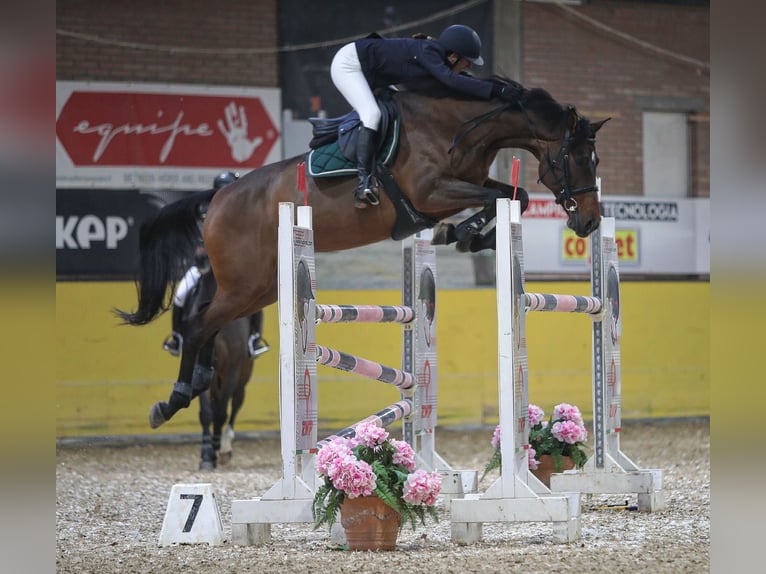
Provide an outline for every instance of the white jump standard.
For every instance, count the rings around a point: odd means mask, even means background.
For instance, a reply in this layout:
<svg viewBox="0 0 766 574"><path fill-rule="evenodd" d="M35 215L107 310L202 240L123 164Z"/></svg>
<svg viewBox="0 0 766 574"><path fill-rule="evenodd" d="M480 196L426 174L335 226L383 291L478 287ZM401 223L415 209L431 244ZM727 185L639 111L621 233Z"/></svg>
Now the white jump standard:
<svg viewBox="0 0 766 574"><path fill-rule="evenodd" d="M501 447L501 476L483 494L468 494L462 499L453 499L451 503L451 525L452 541L461 544L471 544L481 540L483 522L552 522L554 538L557 542L571 542L579 538L581 532L579 491L554 496L528 469L528 406L526 353L521 349L527 344L520 335L524 332L512 327L524 320L522 281L520 202L500 199L497 203L496 247L496 280L498 323L498 363L499 419L502 434ZM520 244L515 259L511 255L512 240Z"/></svg>
<svg viewBox="0 0 766 574"><path fill-rule="evenodd" d="M283 467L282 478L258 499L232 501L232 538L235 545L262 544L270 540L271 523L314 523L312 504L316 488L315 457L318 449L334 436L354 436L358 424L369 420L382 427L402 419L404 439L414 448L420 468L439 471L442 476L442 490L447 501L452 496L477 491L477 471L455 471L434 450L437 393L436 376L435 294L435 250L428 237L409 238L403 242L403 261L404 273L402 306L345 305L317 305L315 298L316 288L311 207L297 207L297 227L294 223L293 203L279 203L279 294L278 299L280 330L280 430ZM385 382L399 389L400 400L321 441L317 441L318 407L317 363ZM404 325L402 370L317 345L315 337L315 325L322 322L397 322ZM338 541L336 530L332 537Z"/></svg>
<svg viewBox="0 0 766 574"><path fill-rule="evenodd" d="M499 377L502 475L483 495L467 495L464 500L452 500L452 537L455 542L472 543L481 538L481 522L554 521L556 540L569 542L579 536L579 505L571 493L604 494L637 493L639 510L651 512L665 508L661 469L641 469L620 450L619 439L621 428L620 336L621 328L618 263L614 218L602 218L601 226L591 236L591 276L592 296L525 293L522 239L519 203L500 198L497 203L497 276ZM550 491L529 472L527 460L528 438L528 374L525 327L526 313L532 311L575 312L591 315L593 321L593 421L594 453L583 469L552 474ZM540 493L553 492L569 497L570 503L566 505ZM542 508L556 509L556 513L540 519Z"/></svg>

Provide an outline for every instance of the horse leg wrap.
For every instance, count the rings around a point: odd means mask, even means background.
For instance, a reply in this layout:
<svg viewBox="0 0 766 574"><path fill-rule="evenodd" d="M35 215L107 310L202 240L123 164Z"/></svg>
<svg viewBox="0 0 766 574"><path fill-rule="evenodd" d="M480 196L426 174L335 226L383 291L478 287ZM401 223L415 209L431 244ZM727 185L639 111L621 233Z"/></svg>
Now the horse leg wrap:
<svg viewBox="0 0 766 574"><path fill-rule="evenodd" d="M181 381L175 382L168 404L174 412L181 408L187 408L191 402L192 396L192 385Z"/></svg>
<svg viewBox="0 0 766 574"><path fill-rule="evenodd" d="M487 215L484 211L480 211L457 225L455 229L455 236L458 242L466 241L479 234L488 221Z"/></svg>
<svg viewBox="0 0 766 574"><path fill-rule="evenodd" d="M213 372L213 368L197 364L194 368L191 387L192 389L192 397L196 397L203 392L208 389L212 380Z"/></svg>

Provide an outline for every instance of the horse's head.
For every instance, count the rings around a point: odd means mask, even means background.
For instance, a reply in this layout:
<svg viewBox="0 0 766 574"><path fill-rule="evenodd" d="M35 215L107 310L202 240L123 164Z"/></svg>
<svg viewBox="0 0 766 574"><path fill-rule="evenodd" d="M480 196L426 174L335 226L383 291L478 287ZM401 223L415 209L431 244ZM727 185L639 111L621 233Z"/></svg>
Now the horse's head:
<svg viewBox="0 0 766 574"><path fill-rule="evenodd" d="M540 142L539 180L556 195L556 202L562 206L568 217L567 225L580 237L586 237L599 226L601 217L596 176L596 170L599 160L595 147L595 134L609 118L593 123L578 114L574 107L567 106L565 120L560 139Z"/></svg>

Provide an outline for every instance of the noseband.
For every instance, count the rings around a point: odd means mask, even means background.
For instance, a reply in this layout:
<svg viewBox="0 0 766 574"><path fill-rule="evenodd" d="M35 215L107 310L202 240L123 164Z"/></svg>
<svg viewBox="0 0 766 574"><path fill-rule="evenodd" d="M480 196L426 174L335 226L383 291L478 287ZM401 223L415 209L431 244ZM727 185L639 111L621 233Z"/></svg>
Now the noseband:
<svg viewBox="0 0 766 574"><path fill-rule="evenodd" d="M575 196L598 190L596 185L585 186L572 189L569 182L569 169L568 165L569 155L569 148L572 139L572 135L568 127L564 134L560 150L556 159L551 161L549 154L548 156L548 167L538 180L538 183L542 183L543 177L550 171L555 173L556 169L563 174L563 178L556 175L556 182L561 188L555 201L556 203L561 205L568 212L576 212L578 205ZM589 138L588 142L595 142L595 138Z"/></svg>

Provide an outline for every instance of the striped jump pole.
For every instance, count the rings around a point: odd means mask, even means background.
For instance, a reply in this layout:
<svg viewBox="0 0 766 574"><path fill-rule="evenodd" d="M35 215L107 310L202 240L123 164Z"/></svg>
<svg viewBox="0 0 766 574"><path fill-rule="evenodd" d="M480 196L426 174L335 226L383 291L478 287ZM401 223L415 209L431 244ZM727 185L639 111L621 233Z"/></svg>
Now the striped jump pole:
<svg viewBox="0 0 766 574"><path fill-rule="evenodd" d="M317 320L326 323L353 322L376 323L385 323L390 322L407 324L415 320L415 312L412 307L404 306L349 305L316 305Z"/></svg>
<svg viewBox="0 0 766 574"><path fill-rule="evenodd" d="M369 360L322 346L317 344L317 362L323 365L331 367L347 372L353 373L404 389L410 389L415 383L414 375L392 367L388 367Z"/></svg>
<svg viewBox="0 0 766 574"><path fill-rule="evenodd" d="M412 405L411 401L405 400L401 400L354 424L338 431L319 441L316 447L321 448L336 438L351 438L356 436L356 429L360 424L372 422L379 427L386 427L397 421L411 414Z"/></svg>

